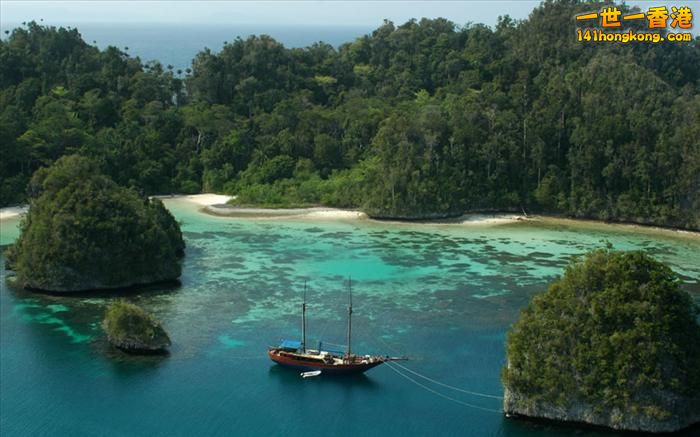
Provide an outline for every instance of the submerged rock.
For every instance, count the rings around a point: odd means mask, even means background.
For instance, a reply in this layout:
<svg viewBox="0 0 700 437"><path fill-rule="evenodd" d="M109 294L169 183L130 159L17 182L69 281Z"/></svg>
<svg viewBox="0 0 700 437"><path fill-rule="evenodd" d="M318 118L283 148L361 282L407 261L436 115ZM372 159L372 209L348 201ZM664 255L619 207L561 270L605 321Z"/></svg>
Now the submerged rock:
<svg viewBox="0 0 700 437"><path fill-rule="evenodd" d="M600 249L571 264L562 279L551 284L547 291L535 297L508 334L507 345L508 366L503 370L504 396L504 411L508 415L583 423L623 430L654 432L672 432L700 423L700 326L697 322L698 310L689 295L681 290L677 276L667 266L640 252L618 252Z"/></svg>
<svg viewBox="0 0 700 437"><path fill-rule="evenodd" d="M102 325L109 341L113 346L132 353L146 353L163 352L171 345L171 341L162 326L161 322L136 305L121 301L111 304L108 308Z"/></svg>

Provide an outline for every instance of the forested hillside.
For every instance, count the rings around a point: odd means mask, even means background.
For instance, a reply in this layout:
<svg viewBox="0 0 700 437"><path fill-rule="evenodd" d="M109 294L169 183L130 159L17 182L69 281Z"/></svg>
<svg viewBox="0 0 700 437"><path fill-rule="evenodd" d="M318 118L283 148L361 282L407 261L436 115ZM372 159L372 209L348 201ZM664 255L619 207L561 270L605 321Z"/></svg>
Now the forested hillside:
<svg viewBox="0 0 700 437"><path fill-rule="evenodd" d="M494 29L481 25L459 26L443 19L412 21L399 25L387 22L373 32L336 49L322 42L304 49L288 49L266 35L230 41L219 54L203 49L186 72L135 58L115 47L101 51L82 40L78 30L46 27L31 23L4 36L0 44L0 205L23 202L32 172L66 154L78 153L95 159L115 181L147 193L218 191L239 194L239 202L267 205L320 204L360 208L377 217L423 217L451 215L478 209L511 209L700 229L700 39L687 43L583 44L575 41L575 13L600 9L601 3L544 2L522 23L503 17Z"/></svg>

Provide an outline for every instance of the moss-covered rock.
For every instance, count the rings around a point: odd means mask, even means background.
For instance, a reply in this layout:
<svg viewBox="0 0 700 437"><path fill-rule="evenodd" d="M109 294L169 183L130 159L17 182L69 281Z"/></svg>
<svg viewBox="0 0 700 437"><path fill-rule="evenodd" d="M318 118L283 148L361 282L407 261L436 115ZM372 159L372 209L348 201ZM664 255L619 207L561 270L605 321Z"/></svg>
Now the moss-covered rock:
<svg viewBox="0 0 700 437"><path fill-rule="evenodd" d="M108 306L102 326L110 342L113 346L132 353L150 353L163 351L172 344L169 337L163 328L161 322L136 305L122 301L118 301Z"/></svg>
<svg viewBox="0 0 700 437"><path fill-rule="evenodd" d="M119 288L176 279L181 275L180 259L184 254L184 243L179 225L159 200L143 198L133 191L118 185L102 174L95 163L83 157L69 156L57 160L52 167L40 170L34 175L30 188L33 197L29 211L21 225L21 234L17 241L7 252L8 265L17 273L18 283L29 288L58 292Z"/></svg>
<svg viewBox="0 0 700 437"><path fill-rule="evenodd" d="M641 252L620 252L599 249L574 262L567 268L564 277L550 285L547 291L535 297L507 335L507 366L503 371L504 409L507 414L593 424L618 429L658 432L667 432L682 429L700 421L700 327L697 322L698 310L689 295L680 289L679 281L670 268Z"/></svg>

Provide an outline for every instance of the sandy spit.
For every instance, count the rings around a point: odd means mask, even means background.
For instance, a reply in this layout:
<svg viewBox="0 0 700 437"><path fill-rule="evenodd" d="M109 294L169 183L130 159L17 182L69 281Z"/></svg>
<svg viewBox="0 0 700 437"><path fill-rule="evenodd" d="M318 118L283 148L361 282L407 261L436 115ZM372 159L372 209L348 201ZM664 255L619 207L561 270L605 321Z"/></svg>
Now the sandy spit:
<svg viewBox="0 0 700 437"><path fill-rule="evenodd" d="M28 206L25 205L21 206L15 206L0 208L0 220L13 218L25 214L28 210Z"/></svg>
<svg viewBox="0 0 700 437"><path fill-rule="evenodd" d="M277 209L238 207L227 205L216 204L203 207L202 212L218 216L244 218L264 218L268 219L279 218L320 219L336 220L361 219L365 220L370 218L365 213L357 210L351 210L323 207ZM425 223L436 224L461 225L469 226L476 225L493 225L511 223L528 219L523 216L508 214L496 214L492 215L478 214L469 214L453 219L420 221ZM383 222L412 223L404 221L382 220Z"/></svg>
<svg viewBox="0 0 700 437"><path fill-rule="evenodd" d="M202 211L211 215L244 218L290 218L288 217L315 219L366 219L367 215L360 211L321 207L303 208L276 209L235 207L226 205L217 204L204 207Z"/></svg>
<svg viewBox="0 0 700 437"><path fill-rule="evenodd" d="M177 194L173 195L157 195L151 196L152 198L182 200L201 206L223 205L236 196L232 196L209 193L202 193L204 194L186 195Z"/></svg>

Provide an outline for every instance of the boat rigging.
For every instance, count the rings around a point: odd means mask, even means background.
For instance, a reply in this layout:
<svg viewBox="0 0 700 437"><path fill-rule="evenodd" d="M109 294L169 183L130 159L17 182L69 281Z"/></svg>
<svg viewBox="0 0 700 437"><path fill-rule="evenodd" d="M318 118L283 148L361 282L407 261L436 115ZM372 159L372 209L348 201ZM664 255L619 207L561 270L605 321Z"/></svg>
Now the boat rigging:
<svg viewBox="0 0 700 437"><path fill-rule="evenodd" d="M355 374L362 373L386 362L391 361L405 360L408 358L373 355L362 355L352 353L351 345L352 335L352 316L353 312L352 301L352 286L350 278L348 281L349 295L347 335L347 344L344 352L329 350L323 350L321 341L317 350L307 348L306 335L306 296L307 286L305 282L304 287L302 308L302 318L301 341L289 340L282 340L279 345L268 349L268 355L272 361L280 365L302 371L303 373L320 371L324 374L339 375Z"/></svg>

